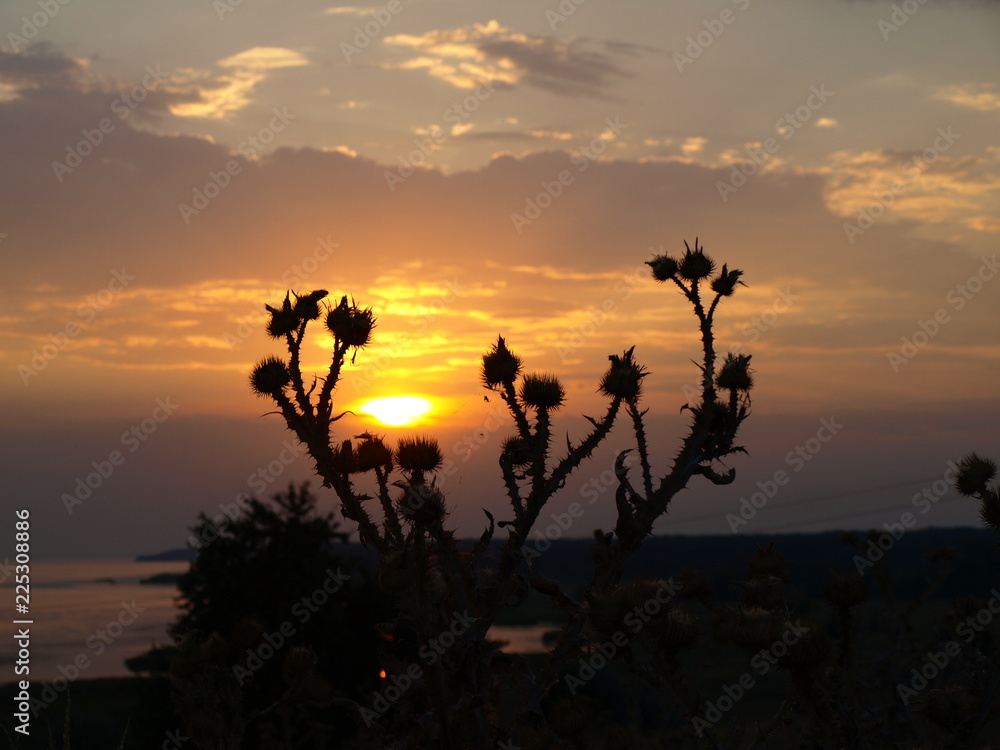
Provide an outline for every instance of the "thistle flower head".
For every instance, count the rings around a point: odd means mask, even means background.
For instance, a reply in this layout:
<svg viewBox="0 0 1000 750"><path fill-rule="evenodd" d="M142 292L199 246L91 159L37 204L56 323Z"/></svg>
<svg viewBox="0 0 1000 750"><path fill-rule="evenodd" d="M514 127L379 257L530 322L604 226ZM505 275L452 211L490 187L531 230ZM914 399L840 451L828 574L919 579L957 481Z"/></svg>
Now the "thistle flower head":
<svg viewBox="0 0 1000 750"><path fill-rule="evenodd" d="M285 363L280 359L270 356L261 360L254 368L250 376L251 389L258 395L275 397L281 393L285 387L291 383L291 375Z"/></svg>
<svg viewBox="0 0 1000 750"><path fill-rule="evenodd" d="M328 329L341 343L351 347L363 347L369 343L372 331L375 326L375 318L371 308L360 309L353 301L349 304L346 296L343 296L339 304L327 312L326 325Z"/></svg>
<svg viewBox="0 0 1000 750"><path fill-rule="evenodd" d="M753 388L753 379L749 365L752 355L728 353L715 378L715 383L718 388L746 392Z"/></svg>
<svg viewBox="0 0 1000 750"><path fill-rule="evenodd" d="M530 465L532 461L532 454L531 447L528 441L518 435L513 435L504 440L501 447L501 454L510 464L514 468L522 469Z"/></svg>
<svg viewBox="0 0 1000 750"><path fill-rule="evenodd" d="M274 338L280 338L297 330L300 320L294 311L288 294L287 293L280 309L265 304L266 309L270 312L271 316L267 324L266 328L268 335Z"/></svg>
<svg viewBox="0 0 1000 750"><path fill-rule="evenodd" d="M610 365L608 370L602 378L598 391L609 398L621 398L627 401L637 399L641 393L642 380L648 373L644 366L636 364L632 358L634 347L632 347L620 357L616 355L609 355Z"/></svg>
<svg viewBox="0 0 1000 750"><path fill-rule="evenodd" d="M955 484L956 488L959 493L966 496L973 496L985 494L988 483L997 475L997 464L991 460L973 453L963 458L958 467Z"/></svg>
<svg viewBox="0 0 1000 750"><path fill-rule="evenodd" d="M565 393L563 386L554 375L544 374L530 374L525 376L521 384L520 395L521 400L528 406L539 409L550 410L560 407L564 401Z"/></svg>
<svg viewBox="0 0 1000 750"><path fill-rule="evenodd" d="M711 282L711 286L712 290L721 295L727 297L733 294L737 285L746 285L740 280L744 273L742 270L734 269L729 272L728 267L725 263L719 276Z"/></svg>
<svg viewBox="0 0 1000 750"><path fill-rule="evenodd" d="M741 591L741 603L747 607L757 607L769 610L774 610L784 605L787 601L787 586L785 581L772 575L756 576L745 582L740 582L739 586Z"/></svg>
<svg viewBox="0 0 1000 750"><path fill-rule="evenodd" d="M704 253L704 249L698 245L698 242L696 238L695 247L692 251L685 241L686 252L679 264L679 272L682 277L692 281L696 281L710 276L714 270L715 266L714 262Z"/></svg>
<svg viewBox="0 0 1000 750"><path fill-rule="evenodd" d="M310 321L317 319L320 313L319 301L328 295L327 290L317 290L302 296L295 294L296 300L293 308L293 312L298 319Z"/></svg>
<svg viewBox="0 0 1000 750"><path fill-rule="evenodd" d="M838 607L851 607L863 603L867 597L867 590L860 574L855 571L846 573L833 572L824 584L824 598L831 604Z"/></svg>
<svg viewBox="0 0 1000 750"><path fill-rule="evenodd" d="M645 262L651 267L653 278L660 282L664 282L672 278L677 274L679 267L678 261L672 257L668 255L661 254L656 256L650 261Z"/></svg>
<svg viewBox="0 0 1000 750"><path fill-rule="evenodd" d="M404 516L413 521L424 523L429 523L441 519L445 513L445 502L443 492L425 483L412 485L405 489L398 501L400 509Z"/></svg>
<svg viewBox="0 0 1000 750"><path fill-rule="evenodd" d="M417 438L400 438L395 455L395 459L400 468L406 471L417 472L433 471L441 465L443 457L437 441L428 437L421 437Z"/></svg>
<svg viewBox="0 0 1000 750"><path fill-rule="evenodd" d="M733 640L742 647L755 651L772 646L781 637L784 618L780 613L755 606L740 610L738 623L733 634Z"/></svg>
<svg viewBox="0 0 1000 750"><path fill-rule="evenodd" d="M778 658L778 662L781 667L791 669L800 673L808 672L822 665L830 653L830 642L825 629L813 623L805 623L801 621L786 622L784 628L786 632L794 632L799 634L798 639L790 644L788 651L785 655Z"/></svg>
<svg viewBox="0 0 1000 750"><path fill-rule="evenodd" d="M763 546L757 545L756 551L748 560L747 566L749 578L773 576L787 582L791 580L791 577L786 557L774 549L773 542Z"/></svg>
<svg viewBox="0 0 1000 750"><path fill-rule="evenodd" d="M497 343L493 345L491 350L482 356L482 379L485 387L493 389L505 383L511 382L520 374L522 363L521 359L510 351L507 347L503 337L498 337Z"/></svg>
<svg viewBox="0 0 1000 750"><path fill-rule="evenodd" d="M351 440L344 440L340 447L333 449L332 461L334 468L344 475L357 472L358 468L356 456L352 444Z"/></svg>
<svg viewBox="0 0 1000 750"><path fill-rule="evenodd" d="M365 472L372 471L379 467L392 468L392 452L380 437L369 437L358 444L356 451L357 467L359 472Z"/></svg>

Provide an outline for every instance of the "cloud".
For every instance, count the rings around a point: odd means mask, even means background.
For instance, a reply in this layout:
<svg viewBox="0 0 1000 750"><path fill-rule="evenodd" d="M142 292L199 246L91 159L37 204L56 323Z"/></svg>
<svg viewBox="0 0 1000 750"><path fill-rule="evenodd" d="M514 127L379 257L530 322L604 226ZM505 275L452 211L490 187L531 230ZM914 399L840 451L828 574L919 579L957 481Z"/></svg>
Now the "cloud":
<svg viewBox="0 0 1000 750"><path fill-rule="evenodd" d="M218 61L216 65L231 72L224 74L214 74L210 72L187 69L174 76L174 86L179 90L193 93L190 100L170 106L172 114L181 117L220 119L228 117L250 104L252 91L274 70L309 65L308 60L301 54L292 50L276 47L255 47Z"/></svg>
<svg viewBox="0 0 1000 750"><path fill-rule="evenodd" d="M67 57L50 50L43 45L34 45L23 52L11 52L0 48L0 81L15 89L22 89L44 87L67 88L77 81L86 68L86 62Z"/></svg>
<svg viewBox="0 0 1000 750"><path fill-rule="evenodd" d="M966 107L986 112L1000 110L1000 93L994 83L979 83L957 84L942 87L934 95L935 99L947 101L958 106Z"/></svg>
<svg viewBox="0 0 1000 750"><path fill-rule="evenodd" d="M475 88L483 83L515 85L520 83L563 96L603 99L613 99L611 89L614 81L628 75L604 53L583 49L583 43L560 42L552 38L512 32L493 19L487 23L452 29L434 30L421 35L400 34L386 38L385 44L412 49L417 55L401 63L386 63L384 67L400 69L427 69L429 75L464 89Z"/></svg>
<svg viewBox="0 0 1000 750"><path fill-rule="evenodd" d="M895 218L937 223L949 221L968 223L993 205L1000 186L1000 160L995 153L984 156L954 156L932 149L923 151L909 150L875 149L861 152L839 151L831 154L823 171L828 175L825 189L827 204L834 213L847 217L874 206ZM974 226L982 232L983 223L975 220Z"/></svg>
<svg viewBox="0 0 1000 750"><path fill-rule="evenodd" d="M707 143L709 139L702 137L688 137L681 146L681 150L684 156L692 156L703 151L704 147Z"/></svg>

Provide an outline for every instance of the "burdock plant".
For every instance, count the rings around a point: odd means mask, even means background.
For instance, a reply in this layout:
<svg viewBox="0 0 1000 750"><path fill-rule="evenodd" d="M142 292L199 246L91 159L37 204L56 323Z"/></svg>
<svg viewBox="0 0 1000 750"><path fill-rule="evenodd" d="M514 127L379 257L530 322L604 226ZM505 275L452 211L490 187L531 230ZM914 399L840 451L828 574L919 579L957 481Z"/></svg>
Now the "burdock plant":
<svg viewBox="0 0 1000 750"><path fill-rule="evenodd" d="M326 290L287 295L279 307L269 306L268 334L286 343L288 363L270 357L258 365L250 379L255 393L274 399L289 429L304 443L325 486L335 490L344 516L357 524L360 540L382 558L380 577L396 598L397 620L386 625L386 643L429 647L447 635L450 645L409 681L404 700L376 715L366 706L352 705L373 747L492 748L552 735L543 706L563 669L588 645L598 619L611 629L636 591L659 590L659 584L621 588L624 563L649 536L675 496L697 475L719 485L733 482L735 469L719 470L719 462L744 449L735 442L741 423L748 417L752 382L748 354L730 354L718 367L713 326L717 307L741 286L743 272L726 266L713 278L717 266L697 241L678 258L663 254L648 261L655 280L675 286L693 308L700 336L701 397L689 408L692 419L674 457L648 444L642 388L650 373L634 359L634 347L613 355L596 389L607 403L602 415L589 417L586 435L561 447L553 438L552 416L566 404L566 391L555 374L523 373L523 363L501 336L482 357L480 375L483 386L501 399L513 421L513 433L503 442L498 462L511 511L499 522L492 516L477 543L461 548L447 524L445 497L435 482L443 455L433 438L402 439L394 450L375 436L335 440L333 396L346 362L371 343L375 320L372 311L342 297L336 305L326 304L324 323L333 337L329 368L308 387L299 356L308 325L322 316ZM634 447L619 454L616 464L617 523L612 531L596 531L593 574L582 592L571 593L537 573L526 545L545 505L607 437L624 409L636 440ZM504 653L485 636L504 608L520 603L533 588L561 606L567 619L548 663L538 671ZM672 669L677 651L694 642L694 621L686 611L664 604L648 634L635 640L632 657L654 659ZM402 673L418 659L411 651L408 663L386 653L387 670ZM374 497L355 483L375 473ZM632 454L638 456L637 477L626 467ZM507 534L501 546L492 544L497 527ZM457 612L472 625L454 628ZM702 581L695 593L709 589ZM578 733L573 721L566 729Z"/></svg>

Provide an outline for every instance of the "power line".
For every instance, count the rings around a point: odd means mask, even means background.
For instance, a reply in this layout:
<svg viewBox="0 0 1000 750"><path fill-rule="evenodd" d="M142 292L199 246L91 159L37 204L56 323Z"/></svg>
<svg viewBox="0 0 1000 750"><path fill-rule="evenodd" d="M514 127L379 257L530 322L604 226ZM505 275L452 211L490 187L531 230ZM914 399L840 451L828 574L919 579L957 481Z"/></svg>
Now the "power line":
<svg viewBox="0 0 1000 750"><path fill-rule="evenodd" d="M801 507L813 504L889 490L898 489L939 480L941 476L932 476L923 478L845 491L805 499L798 501L792 501L779 505L771 506L780 509L787 509ZM675 519L675 523L685 523L719 518L720 514L717 512L682 518ZM887 508L876 511L868 511L858 514L849 514L845 517L852 515L864 515L885 510L889 510L893 508ZM822 520L837 520L837 518L819 519ZM815 523L821 521L817 521L804 523Z"/></svg>

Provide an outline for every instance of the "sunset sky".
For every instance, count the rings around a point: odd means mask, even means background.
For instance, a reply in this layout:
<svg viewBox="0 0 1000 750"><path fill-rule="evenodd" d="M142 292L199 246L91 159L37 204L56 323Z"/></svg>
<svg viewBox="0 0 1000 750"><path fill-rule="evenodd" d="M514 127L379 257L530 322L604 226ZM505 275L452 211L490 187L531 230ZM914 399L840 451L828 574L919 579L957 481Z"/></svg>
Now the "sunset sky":
<svg viewBox="0 0 1000 750"><path fill-rule="evenodd" d="M1000 5L992 2L803 2L411 1L348 7L310 0L180 0L168 3L11 0L0 7L0 251L2 255L2 485L5 509L31 509L35 555L125 556L181 546L195 515L262 486L270 491L311 476L279 418L246 385L254 361L282 350L263 333L263 304L279 302L286 289L352 296L379 316L375 339L345 376L336 406L356 410L371 397L422 396L434 407L418 424L391 428L360 414L339 421L338 440L372 429L389 437L435 434L454 470L443 482L460 531L479 535L485 507L505 517L496 450L513 428L479 385L479 358L500 333L533 371L556 373L569 394L555 427L577 439L602 406L595 388L611 354L631 347L652 373L645 382L659 470L666 471L685 427L685 389L696 382L699 346L694 317L675 288L653 282L643 261L698 238L717 263L742 268L748 285L719 308L719 348L752 352L757 384L733 486L692 483L658 527L661 533L732 533L726 517L779 470L792 478L738 533L877 527L915 509L920 526L977 525L976 502L932 490L954 460L974 450L1000 460L1000 83ZM623 425L551 508L582 502L587 512L567 534L582 537L613 524L613 493L601 480L630 437ZM124 458L70 514L63 499L116 451ZM330 341L317 324L306 364L322 368ZM913 498L927 487L935 502L918 507Z"/></svg>

